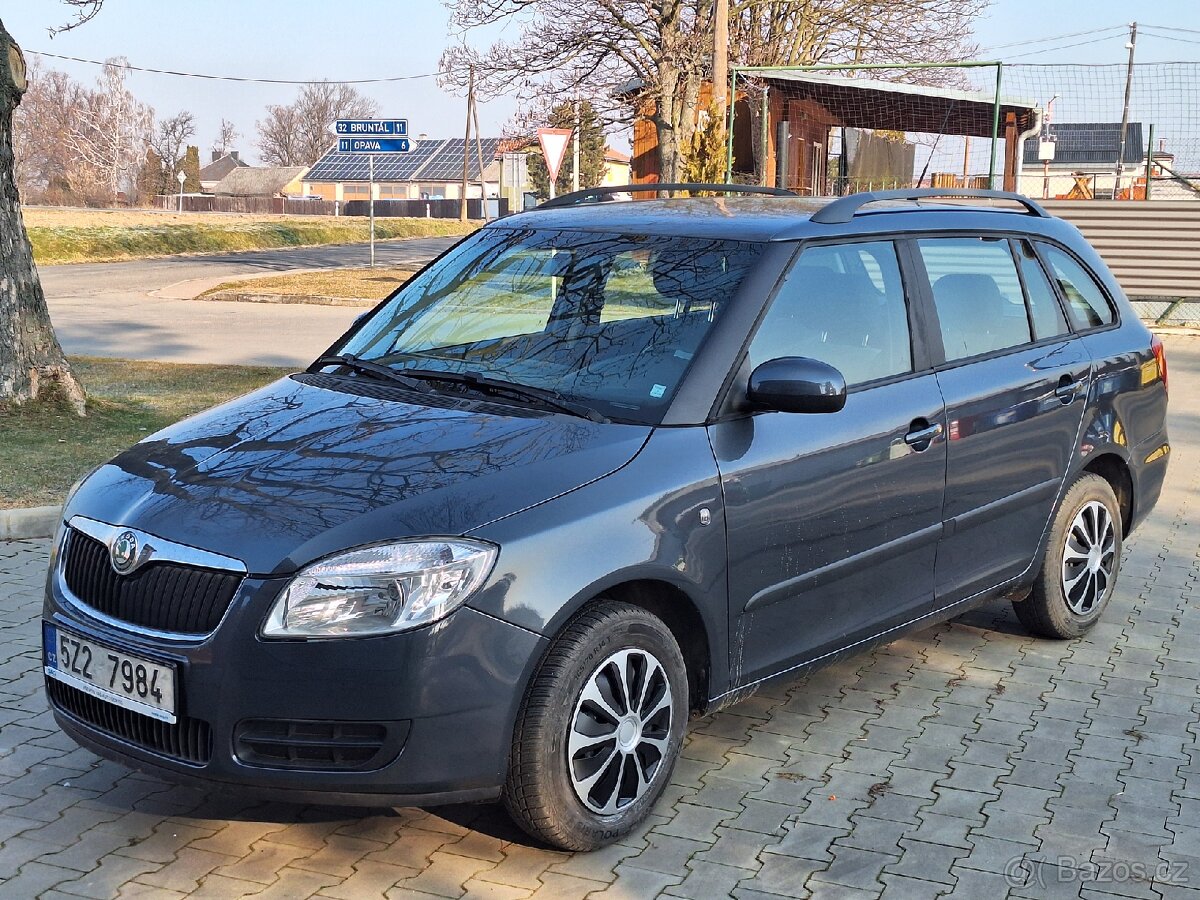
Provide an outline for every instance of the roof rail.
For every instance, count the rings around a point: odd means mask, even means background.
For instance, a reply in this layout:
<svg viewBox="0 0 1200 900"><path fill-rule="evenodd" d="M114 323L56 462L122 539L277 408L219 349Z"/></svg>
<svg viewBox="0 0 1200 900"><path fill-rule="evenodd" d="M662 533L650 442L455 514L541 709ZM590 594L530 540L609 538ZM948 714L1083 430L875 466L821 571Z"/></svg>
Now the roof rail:
<svg viewBox="0 0 1200 900"><path fill-rule="evenodd" d="M919 188L857 193L840 198L828 204L811 216L811 221L820 224L838 224L850 222L861 207L870 203L891 200L915 200L927 198L957 197L983 199L999 199L1013 201L1025 207L1027 214L1045 218L1052 217L1038 203L1021 194L1007 191L976 189Z"/></svg>
<svg viewBox="0 0 1200 900"><path fill-rule="evenodd" d="M798 195L791 191L778 188L736 184L690 183L667 183L649 182L649 183L594 187L573 192L550 199L534 208L541 210L567 207L596 202L603 202L605 198L618 193L677 191L704 191L718 193L762 194L771 196L794 197Z"/></svg>

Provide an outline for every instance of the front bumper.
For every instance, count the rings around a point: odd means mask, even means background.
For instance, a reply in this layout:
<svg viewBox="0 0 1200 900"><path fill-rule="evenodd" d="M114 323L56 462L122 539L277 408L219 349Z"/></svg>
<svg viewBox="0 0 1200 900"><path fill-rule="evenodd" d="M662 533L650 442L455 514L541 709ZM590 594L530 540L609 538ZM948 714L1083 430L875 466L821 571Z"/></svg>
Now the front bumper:
<svg viewBox="0 0 1200 900"><path fill-rule="evenodd" d="M209 636L195 639L168 638L94 618L52 572L43 617L49 623L122 650L176 666L179 724L204 724L210 742L203 753L172 753L178 742L149 740L140 721L121 729L110 716L86 713L98 707L63 702L62 689L48 691L56 720L69 737L100 755L174 781L240 790L297 802L416 806L492 799L498 795L505 776L513 726L528 679L541 654L545 638L464 606L434 626L386 637L308 641L265 641L258 636L260 625L285 581L246 578L220 626ZM248 753L237 741L250 721L318 723L325 733L371 728L387 735L386 745L367 766L345 771L294 761L277 764Z"/></svg>

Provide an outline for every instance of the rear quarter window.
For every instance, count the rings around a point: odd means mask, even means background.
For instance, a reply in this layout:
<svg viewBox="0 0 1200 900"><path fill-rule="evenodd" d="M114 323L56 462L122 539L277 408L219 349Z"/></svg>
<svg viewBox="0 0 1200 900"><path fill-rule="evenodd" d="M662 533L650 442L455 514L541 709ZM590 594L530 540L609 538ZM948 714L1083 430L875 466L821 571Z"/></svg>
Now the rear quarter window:
<svg viewBox="0 0 1200 900"><path fill-rule="evenodd" d="M1088 271L1070 255L1058 248L1045 244L1039 244L1039 249L1047 263L1067 302L1068 312L1073 326L1079 331L1111 324L1116 320L1115 313L1103 290Z"/></svg>

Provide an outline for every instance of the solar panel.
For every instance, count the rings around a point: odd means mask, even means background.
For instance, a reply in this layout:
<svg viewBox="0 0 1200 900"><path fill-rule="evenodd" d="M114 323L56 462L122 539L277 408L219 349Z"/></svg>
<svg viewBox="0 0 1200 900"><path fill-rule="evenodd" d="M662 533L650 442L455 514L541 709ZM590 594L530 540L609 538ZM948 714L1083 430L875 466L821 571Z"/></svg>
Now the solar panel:
<svg viewBox="0 0 1200 900"><path fill-rule="evenodd" d="M375 181L380 182L394 182L416 180L439 181L456 181L462 178L464 140L458 139L417 141L413 150L406 154L379 154L375 156ZM303 180L310 182L336 182L367 181L369 176L367 154L341 154L333 147L317 161ZM481 178L475 141L471 140L468 154L468 179L476 181ZM485 167L489 165L499 149L500 139L483 139L481 143Z"/></svg>
<svg viewBox="0 0 1200 900"><path fill-rule="evenodd" d="M1120 123L1061 123L1055 122L1049 129L1056 142L1055 164L1073 163L1078 164L1115 164L1120 144ZM1124 162L1128 164L1142 162L1146 151L1141 122L1129 122L1127 126ZM1039 163L1039 143L1036 136L1031 140L1026 141L1023 150L1023 161L1026 165Z"/></svg>

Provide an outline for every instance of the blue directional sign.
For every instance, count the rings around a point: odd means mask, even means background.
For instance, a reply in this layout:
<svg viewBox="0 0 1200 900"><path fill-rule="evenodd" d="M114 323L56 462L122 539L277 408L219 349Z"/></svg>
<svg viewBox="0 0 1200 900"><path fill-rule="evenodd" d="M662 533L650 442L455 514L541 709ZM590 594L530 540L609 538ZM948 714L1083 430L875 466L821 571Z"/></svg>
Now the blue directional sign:
<svg viewBox="0 0 1200 900"><path fill-rule="evenodd" d="M397 153L408 153L413 149L409 138L338 138L338 153L347 153L378 154Z"/></svg>
<svg viewBox="0 0 1200 900"><path fill-rule="evenodd" d="M335 132L340 136L365 137L408 137L408 120L380 120L336 120Z"/></svg>

